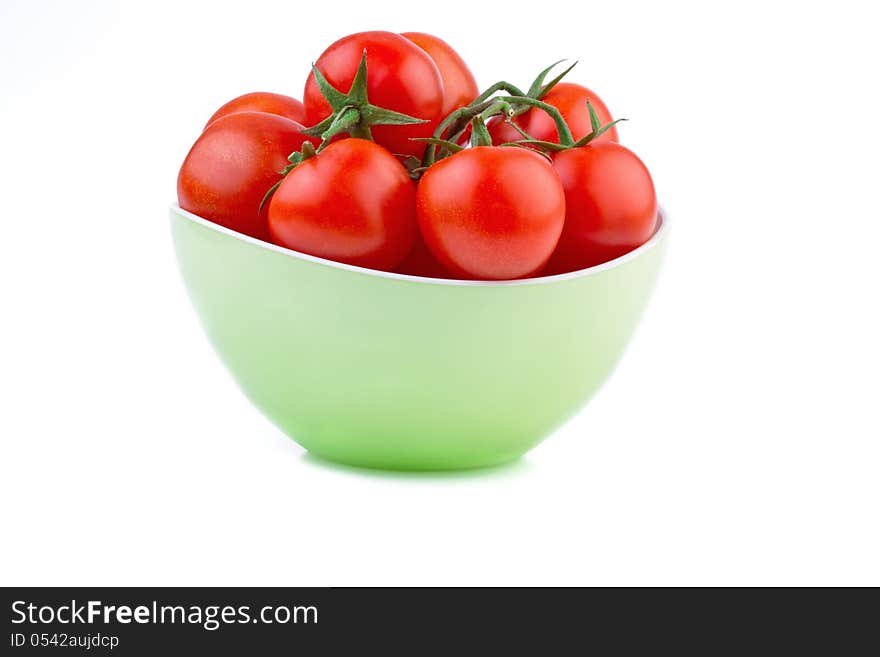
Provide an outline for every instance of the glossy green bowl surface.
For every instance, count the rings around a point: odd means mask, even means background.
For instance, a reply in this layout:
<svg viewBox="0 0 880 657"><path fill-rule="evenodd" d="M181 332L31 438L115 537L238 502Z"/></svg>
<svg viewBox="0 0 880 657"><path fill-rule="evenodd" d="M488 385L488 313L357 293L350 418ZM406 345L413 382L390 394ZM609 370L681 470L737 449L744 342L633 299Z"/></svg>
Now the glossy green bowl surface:
<svg viewBox="0 0 880 657"><path fill-rule="evenodd" d="M305 255L238 234L173 206L170 211L173 238L182 273L192 301L212 344L246 395L273 422L306 449L322 457L347 464L378 468L420 470L471 468L499 464L523 455L581 409L611 373L633 332L647 302L659 270L669 228L665 218L651 241L625 256L596 267L564 275L508 282L479 282L419 278L364 269Z"/></svg>

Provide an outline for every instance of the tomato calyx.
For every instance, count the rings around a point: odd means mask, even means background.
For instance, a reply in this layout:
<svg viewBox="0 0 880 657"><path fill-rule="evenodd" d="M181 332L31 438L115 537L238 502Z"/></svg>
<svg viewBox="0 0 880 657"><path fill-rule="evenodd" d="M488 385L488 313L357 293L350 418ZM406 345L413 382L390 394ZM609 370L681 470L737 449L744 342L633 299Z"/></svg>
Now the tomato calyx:
<svg viewBox="0 0 880 657"><path fill-rule="evenodd" d="M347 93L343 93L332 86L318 68L313 63L312 68L318 88L332 109L332 113L319 123L304 130L304 134L323 139L322 143L317 149L319 153L335 135L346 133L353 137L372 140L370 127L380 125L409 125L426 123L429 121L373 105L369 101L367 91L367 73L366 50L364 50L355 76Z"/></svg>

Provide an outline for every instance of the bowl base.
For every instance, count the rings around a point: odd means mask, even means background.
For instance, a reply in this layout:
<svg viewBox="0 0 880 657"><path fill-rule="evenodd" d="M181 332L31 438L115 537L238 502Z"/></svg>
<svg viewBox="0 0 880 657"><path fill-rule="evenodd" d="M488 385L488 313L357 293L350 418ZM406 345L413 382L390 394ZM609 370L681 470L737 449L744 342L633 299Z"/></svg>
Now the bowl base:
<svg viewBox="0 0 880 657"><path fill-rule="evenodd" d="M524 454L509 455L499 458L480 460L459 460L451 461L443 459L430 460L418 459L364 458L353 455L333 454L307 449L309 460L317 463L351 469L406 473L422 473L427 474L434 473L491 470L510 465L522 458Z"/></svg>

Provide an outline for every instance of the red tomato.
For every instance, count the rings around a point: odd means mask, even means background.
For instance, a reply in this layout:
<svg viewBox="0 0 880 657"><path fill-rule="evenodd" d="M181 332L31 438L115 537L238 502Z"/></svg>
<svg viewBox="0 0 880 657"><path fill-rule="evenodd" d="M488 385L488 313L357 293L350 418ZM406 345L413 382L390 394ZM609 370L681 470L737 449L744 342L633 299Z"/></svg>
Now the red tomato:
<svg viewBox="0 0 880 657"><path fill-rule="evenodd" d="M370 141L350 138L332 143L316 156L306 160L290 172L274 194L269 205L268 218L271 237L276 244L305 253L354 265L389 271L400 265L413 246L417 229L415 214L415 185L404 166L387 150Z"/></svg>
<svg viewBox="0 0 880 657"><path fill-rule="evenodd" d="M578 84L561 82L551 89L541 100L559 110L576 140L588 135L592 130L587 102L589 100L603 126L612 121L612 116L606 105L594 92ZM560 143L555 123L549 113L537 108L533 108L514 119L529 135L538 140ZM494 117L489 122L488 126L494 145L523 139L522 135L500 117ZM596 141L619 141L616 125L601 135Z"/></svg>
<svg viewBox="0 0 880 657"><path fill-rule="evenodd" d="M300 124L276 115L259 112L241 112L222 117L209 126L193 145L181 167L178 178L178 201L182 208L228 228L264 240L268 239L265 206L261 213L259 208L264 195L280 178L279 171L287 165L289 154L300 149L306 138L302 133Z"/></svg>
<svg viewBox="0 0 880 657"><path fill-rule="evenodd" d="M566 203L566 217L561 237L546 269L546 273L553 274L577 270L596 265L623 255L647 241L655 230L658 209L653 181L645 165L632 151L615 142L602 142L560 152L554 156L554 167L565 191Z"/></svg>
<svg viewBox="0 0 880 657"><path fill-rule="evenodd" d="M456 109L469 105L479 94L479 89L473 74L459 54L447 43L439 38L429 34L417 32L406 32L401 35L413 42L427 53L435 63L439 71L443 86L443 104L441 112L441 119Z"/></svg>
<svg viewBox="0 0 880 657"><path fill-rule="evenodd" d="M238 97L228 102L218 109L206 124L206 128L219 118L235 113L246 111L258 111L282 116L301 124L305 123L305 110L303 105L300 101L288 96L267 92L252 92Z"/></svg>
<svg viewBox="0 0 880 657"><path fill-rule="evenodd" d="M416 237L415 243L409 254L401 264L395 269L398 273L416 276L435 278L456 278L452 274L445 269L430 252L423 239L419 233Z"/></svg>
<svg viewBox="0 0 880 657"><path fill-rule="evenodd" d="M367 50L367 91L370 104L425 120L430 123L398 126L376 126L371 128L374 141L396 154L406 154L421 157L425 147L423 143L410 141L412 137L430 137L440 118L443 104L443 87L438 69L428 54L406 38L390 32L374 31L354 34L336 41L320 56L315 64L332 86L344 93L348 92L361 60L363 51ZM309 74L305 87L304 100L308 125L317 124L330 114L331 108L320 92L313 73Z"/></svg>
<svg viewBox="0 0 880 657"><path fill-rule="evenodd" d="M525 277L535 273L544 266L557 244L565 216L565 201L562 186L551 165L540 155L520 148L483 146L464 150L431 166L422 177L417 191L417 209L420 229L429 249L443 266L459 276L499 280Z"/></svg>

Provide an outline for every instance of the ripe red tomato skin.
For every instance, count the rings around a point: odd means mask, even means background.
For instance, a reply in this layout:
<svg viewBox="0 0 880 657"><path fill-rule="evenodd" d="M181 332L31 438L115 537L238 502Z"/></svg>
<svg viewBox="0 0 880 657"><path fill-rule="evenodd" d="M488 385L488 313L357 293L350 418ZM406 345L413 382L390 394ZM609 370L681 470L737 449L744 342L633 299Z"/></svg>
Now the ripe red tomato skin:
<svg viewBox="0 0 880 657"><path fill-rule="evenodd" d="M441 118L446 116L456 109L470 104L479 94L479 90L475 77L463 59L448 43L437 37L430 34L417 32L407 32L400 34L414 43L426 52L435 63L439 71L443 86L443 104L441 112Z"/></svg>
<svg viewBox="0 0 880 657"><path fill-rule="evenodd" d="M288 154L298 150L307 139L301 132L301 125L283 117L260 112L241 112L228 115L217 120L202 133L190 150L180 169L177 188L180 207L210 221L255 238L265 240L269 238L265 206L260 213L260 204L268 189L280 179L279 171L288 164Z"/></svg>
<svg viewBox="0 0 880 657"><path fill-rule="evenodd" d="M658 208L653 181L645 165L632 151L615 142L599 142L588 146L559 152L553 157L554 165L566 195L566 215L564 227L558 244L545 269L546 275L574 271L597 265L621 256L646 242L652 236L656 226Z"/></svg>
<svg viewBox="0 0 880 657"><path fill-rule="evenodd" d="M447 279L456 278L453 274L444 268L431 253L419 231L414 244L410 252L401 264L394 270L398 273L415 276L434 278L443 278Z"/></svg>
<svg viewBox="0 0 880 657"><path fill-rule="evenodd" d="M587 104L587 99L591 103L603 126L612 121L613 117L604 102L590 89L574 83L560 82L543 97L542 101L559 109L570 129L575 141L589 134L592 130ZM541 109L534 108L514 119L532 138L559 144L558 132L551 116ZM494 117L487 124L494 144L498 144L517 141L523 139L522 135L500 117ZM596 141L619 141L616 125L601 135Z"/></svg>
<svg viewBox="0 0 880 657"><path fill-rule="evenodd" d="M527 277L542 269L555 247L562 229L565 212L565 200L561 184L552 167L542 156L524 149L496 147L477 147L462 151L431 166L424 174L419 184L416 203L421 233L429 249L443 267L459 277L492 280L504 280Z"/></svg>
<svg viewBox="0 0 880 657"><path fill-rule="evenodd" d="M273 243L301 252L353 265L388 271L400 265L413 246L417 229L415 214L415 184L402 164L387 150L370 141L349 138L333 142L319 154L307 160L291 171L273 195L268 208L269 229Z"/></svg>
<svg viewBox="0 0 880 657"><path fill-rule="evenodd" d="M205 129L215 121L224 116L245 111L258 111L285 117L300 124L305 124L305 108L299 100L288 96L269 92L251 92L232 99L219 108L211 117L206 124Z"/></svg>
<svg viewBox="0 0 880 657"><path fill-rule="evenodd" d="M430 137L440 119L443 102L443 88L439 70L429 55L419 47L401 35L389 32L373 31L349 35L331 44L314 64L333 86L344 93L348 92L365 48L367 52L368 80L368 97L371 104L425 120L429 123L400 126L376 126L371 128L373 139L393 153L406 154L421 157L425 147L423 143L409 140L414 137ZM312 72L307 79L303 96L308 126L316 124L330 114L330 106L320 93Z"/></svg>

